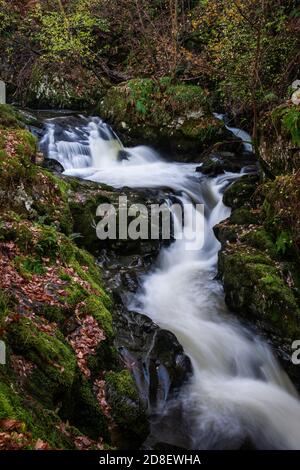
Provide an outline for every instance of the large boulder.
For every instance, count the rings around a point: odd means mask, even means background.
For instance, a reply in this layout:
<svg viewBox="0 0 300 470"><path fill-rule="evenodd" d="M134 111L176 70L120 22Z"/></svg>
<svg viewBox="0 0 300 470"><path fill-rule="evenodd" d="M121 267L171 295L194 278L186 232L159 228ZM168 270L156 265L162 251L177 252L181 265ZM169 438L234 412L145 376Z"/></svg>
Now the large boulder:
<svg viewBox="0 0 300 470"><path fill-rule="evenodd" d="M136 240L128 238L123 239L118 237L119 223L120 198L122 198L122 208L127 200L127 207L142 205L147 208L146 222L150 234L151 227L151 206L154 204L160 204L164 202L164 199L160 197L159 192L152 190L132 189L126 187L120 190L98 183L71 177L64 176L63 180L69 183L68 199L74 222L74 232L79 235L76 239L78 245L84 247L93 253L97 253L105 248L111 250L119 255L129 254L157 254L162 242L160 231L160 239L144 239L140 238ZM97 209L100 204L112 204L116 211L117 220L117 239L112 239L100 240L97 235L96 225L102 219L96 216ZM132 218L128 216L128 224L131 222Z"/></svg>
<svg viewBox="0 0 300 470"><path fill-rule="evenodd" d="M214 117L210 108L208 94L205 90L198 86L181 84L175 86L167 77L156 81L149 79L134 79L111 88L98 106L98 112L101 117L111 122L116 130L151 145L157 145L162 149L179 155L198 154L204 149L216 142L225 140L228 136L228 132L222 122Z"/></svg>
<svg viewBox="0 0 300 470"><path fill-rule="evenodd" d="M137 312L127 311L124 307L120 306L115 311L115 315L114 322L116 326L116 344L118 347L125 364L130 364L132 373L135 378L138 387L142 398L149 411L164 407L166 403L176 392L183 383L187 381L192 372L192 367L190 359L186 356L182 347L173 333L166 330L162 329L157 325L147 316Z"/></svg>

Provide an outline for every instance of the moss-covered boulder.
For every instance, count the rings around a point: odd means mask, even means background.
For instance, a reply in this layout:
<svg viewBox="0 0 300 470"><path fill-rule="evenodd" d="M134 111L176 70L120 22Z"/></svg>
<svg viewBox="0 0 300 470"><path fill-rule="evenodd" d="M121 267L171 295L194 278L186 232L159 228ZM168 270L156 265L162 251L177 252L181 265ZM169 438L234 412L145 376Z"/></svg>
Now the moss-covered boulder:
<svg viewBox="0 0 300 470"><path fill-rule="evenodd" d="M123 253L156 254L163 240L138 239L134 240L121 238L100 240L97 235L96 228L97 223L102 219L96 215L98 206L102 204L112 204L116 210L116 233L118 236L119 230L119 198L122 198L123 209L127 200L127 207L142 204L148 208L147 223L149 234L151 229L151 204L159 204L163 202L158 194L153 191L149 190L125 188L118 190L102 184L70 177L63 177L65 181L69 184L68 199L70 208L74 222L73 228L75 233L77 234L76 241L78 245L87 249L93 253L98 252L105 247L118 253ZM133 218L134 217L128 217L128 227Z"/></svg>
<svg viewBox="0 0 300 470"><path fill-rule="evenodd" d="M219 255L219 273L224 285L226 302L232 310L251 320L260 322L267 331L275 333L278 337L297 338L300 332L300 291L298 261L298 216L296 212L298 196L297 174L278 177L273 181L257 185L257 180L241 179L229 187L226 191L224 197L225 202L235 208L229 219L218 224L215 228L215 233L222 245L222 249Z"/></svg>
<svg viewBox="0 0 300 470"><path fill-rule="evenodd" d="M145 409L140 400L139 394L134 381L131 375L128 371L124 370L119 372L108 372L105 376L108 402L112 408L112 415L115 422L122 431L125 438L124 446L131 448L136 448L135 445L136 441L143 441L149 433L149 423L147 419L145 419Z"/></svg>
<svg viewBox="0 0 300 470"><path fill-rule="evenodd" d="M253 249L246 245L241 247L228 248L220 254L219 261L219 269L224 286L226 297L226 301L230 308L248 318L257 319L270 325L275 328L280 335L291 337L296 337L300 332L300 308L296 297L283 274L276 264L265 253Z"/></svg>
<svg viewBox="0 0 300 470"><path fill-rule="evenodd" d="M112 123L117 130L152 145L159 144L160 148L180 154L189 153L198 154L213 143L226 139L227 133L223 123L215 118L211 113L208 95L206 91L200 87L192 85L174 84L167 77L156 81L149 79L134 79L111 88L98 106L98 114Z"/></svg>
<svg viewBox="0 0 300 470"><path fill-rule="evenodd" d="M283 174L291 173L300 169L300 105L284 104L267 113L261 120L260 130L261 134L259 151L262 165L267 175L271 175L275 176Z"/></svg>
<svg viewBox="0 0 300 470"><path fill-rule="evenodd" d="M52 224L65 233L72 233L72 216L67 201L67 185L52 174L35 165L37 151L36 150L36 138L22 126L21 115L15 112L13 108L7 106L0 108L0 119L5 125L0 128L0 169L1 173L0 184L0 212L11 210L31 220L39 220L46 224Z"/></svg>
<svg viewBox="0 0 300 470"><path fill-rule="evenodd" d="M16 109L9 105L1 104L0 105L0 128L4 129L9 127L20 128L24 128L24 124L23 117Z"/></svg>
<svg viewBox="0 0 300 470"><path fill-rule="evenodd" d="M250 202L257 187L258 181L258 175L245 175L236 181L231 184L224 192L223 201L227 206L233 208L231 209L236 209Z"/></svg>

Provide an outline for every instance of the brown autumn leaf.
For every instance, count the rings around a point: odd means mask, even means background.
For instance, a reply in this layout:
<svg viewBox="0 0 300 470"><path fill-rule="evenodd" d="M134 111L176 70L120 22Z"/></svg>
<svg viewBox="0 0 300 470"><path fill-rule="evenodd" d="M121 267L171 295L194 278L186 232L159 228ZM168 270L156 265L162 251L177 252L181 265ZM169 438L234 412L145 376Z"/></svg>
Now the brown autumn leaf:
<svg viewBox="0 0 300 470"><path fill-rule="evenodd" d="M37 450L49 450L51 449L48 443L45 442L40 439L38 439L35 445L34 449Z"/></svg>
<svg viewBox="0 0 300 470"><path fill-rule="evenodd" d="M4 419L0 420L0 428L1 428L5 431L17 431L21 429L23 425L23 423L19 421L12 419L7 418L9 419Z"/></svg>

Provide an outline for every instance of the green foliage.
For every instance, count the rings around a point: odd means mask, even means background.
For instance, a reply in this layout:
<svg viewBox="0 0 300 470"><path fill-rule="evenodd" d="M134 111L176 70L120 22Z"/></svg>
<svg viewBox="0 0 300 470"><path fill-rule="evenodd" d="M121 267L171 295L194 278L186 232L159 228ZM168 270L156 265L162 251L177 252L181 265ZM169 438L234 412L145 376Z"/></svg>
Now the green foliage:
<svg viewBox="0 0 300 470"><path fill-rule="evenodd" d="M276 249L278 254L280 254L284 255L288 249L292 246L293 242L292 238L290 233L286 231L282 231L277 237L276 242Z"/></svg>
<svg viewBox="0 0 300 470"><path fill-rule="evenodd" d="M294 108L289 108L285 109L282 119L282 123L283 129L291 135L291 137L293 144L299 147L300 145L300 111L299 107L292 107Z"/></svg>
<svg viewBox="0 0 300 470"><path fill-rule="evenodd" d="M87 61L95 58L96 50L96 37L94 34L95 29L102 31L108 31L108 27L107 22L103 19L93 15L89 6L89 2L82 0L74 1L67 11L60 0L56 1L53 10L46 9L39 2L31 11L27 17L23 29L31 28L33 23L36 25L35 40L43 51L43 56L51 60L62 59L68 57L73 58L77 56L82 60Z"/></svg>
<svg viewBox="0 0 300 470"><path fill-rule="evenodd" d="M45 269L40 259L36 259L30 256L18 256L14 258L14 263L19 273L25 277L29 277L33 274L36 274L41 275L45 273Z"/></svg>
<svg viewBox="0 0 300 470"><path fill-rule="evenodd" d="M207 60L211 61L213 68L213 79L222 99L227 105L237 111L249 108L255 100L262 106L266 106L282 97L282 83L289 83L288 69L292 81L293 73L298 69L295 60L295 68L289 66L293 64L298 45L297 33L288 27L294 2L290 1L281 3L272 1L263 3L259 0L251 0L247 2L235 2L228 0L213 0L205 3L200 11L195 10L192 23Z"/></svg>

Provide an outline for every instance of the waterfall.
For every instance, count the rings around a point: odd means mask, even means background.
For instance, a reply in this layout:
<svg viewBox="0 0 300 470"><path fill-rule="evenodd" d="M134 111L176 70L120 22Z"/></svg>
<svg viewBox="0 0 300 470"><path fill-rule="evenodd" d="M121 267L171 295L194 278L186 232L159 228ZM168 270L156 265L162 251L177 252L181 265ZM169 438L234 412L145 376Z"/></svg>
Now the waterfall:
<svg viewBox="0 0 300 470"><path fill-rule="evenodd" d="M65 174L108 184L117 188L128 186L135 188L172 188L182 203L204 204L204 243L195 250L187 250L187 235L193 231L192 218L185 218L183 226L178 223L173 213L175 229L183 234L169 246L162 249L155 267L144 279L142 287L131 301L129 308L145 313L160 326L173 332L191 359L193 367L193 376L177 398L182 408L189 434L189 447L195 449L210 449L237 448L250 439L256 448L271 449L300 449L300 402L297 392L275 358L269 346L251 331L240 324L226 308L222 287L215 279L217 258L220 245L213 233L213 226L230 215L230 209L223 204L222 197L225 187L241 175L229 173L211 179L194 171L197 165L166 162L152 150L146 147L124 148L112 130L98 118L84 119L76 127L65 125L63 130L59 120L47 122L47 131L40 145L47 149L48 157L57 159L65 168ZM169 438L170 444L178 444L174 440L171 432ZM173 403L166 407L172 410Z"/></svg>
<svg viewBox="0 0 300 470"><path fill-rule="evenodd" d="M241 129L229 126L226 123L226 115L217 113L214 113L214 116L225 123L225 127L234 135L239 139L241 139L243 143L244 151L247 152L252 153L253 151L253 146L251 142L252 140L250 134L245 131Z"/></svg>

